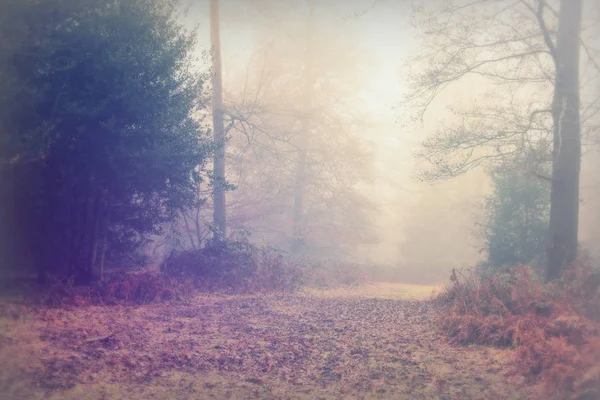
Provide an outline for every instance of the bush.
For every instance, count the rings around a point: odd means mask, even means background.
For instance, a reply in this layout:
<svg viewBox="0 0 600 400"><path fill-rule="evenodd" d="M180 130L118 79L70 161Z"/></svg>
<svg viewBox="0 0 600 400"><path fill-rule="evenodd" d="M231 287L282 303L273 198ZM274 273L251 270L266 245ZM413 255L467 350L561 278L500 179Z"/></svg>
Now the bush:
<svg viewBox="0 0 600 400"><path fill-rule="evenodd" d="M212 291L249 292L292 291L302 286L329 287L340 285L354 285L362 283L367 279L364 269L358 264L331 261L319 262L288 254L268 246L258 247L250 243L245 235L239 239L223 241L218 247L212 246L197 250L189 250L171 253L160 266L160 271L167 276L179 279L189 279L199 288Z"/></svg>
<svg viewBox="0 0 600 400"><path fill-rule="evenodd" d="M275 249L270 247L259 248L246 241L227 241L219 247L209 247L198 250L190 250L171 253L160 266L160 271L166 276L179 279L190 279L196 287L206 290L224 290L232 292L239 292L287 291L296 289L303 283L304 271L300 264L294 262Z"/></svg>
<svg viewBox="0 0 600 400"><path fill-rule="evenodd" d="M578 265L566 271L561 287L543 284L535 280L530 268L524 266L508 269L503 273L485 277L453 271L450 285L435 299L439 312L438 317L439 327L449 342L457 344L475 344L516 347L515 362L519 370L529 377L544 382L549 388L560 389L567 392L581 390L597 383L590 383L590 374L600 359L600 333L598 296L600 284L597 271L588 265Z"/></svg>
<svg viewBox="0 0 600 400"><path fill-rule="evenodd" d="M98 284L79 286L73 284L73 279L55 279L52 284L33 299L34 304L39 304L54 307L94 305L136 305L167 301L182 301L189 300L193 293L193 287L189 281L183 281L171 278L154 271L144 271L135 273L118 272L109 277L105 284Z"/></svg>

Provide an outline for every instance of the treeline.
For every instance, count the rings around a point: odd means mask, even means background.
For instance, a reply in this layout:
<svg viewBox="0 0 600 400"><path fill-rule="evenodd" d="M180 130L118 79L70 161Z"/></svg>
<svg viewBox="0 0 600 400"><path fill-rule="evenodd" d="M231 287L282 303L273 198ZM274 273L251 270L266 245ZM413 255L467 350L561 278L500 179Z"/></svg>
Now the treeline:
<svg viewBox="0 0 600 400"><path fill-rule="evenodd" d="M111 1L105 0L23 2L10 0L5 3L0 28L0 129L2 136L0 160L2 216L0 259L2 269L22 275L35 273L43 282L47 276L73 277L81 284L101 280L105 269L147 264L144 257L152 240L161 260L173 252L198 251L214 246L228 248L226 241L252 233L252 244L266 242L302 257L333 258L348 254L359 245L376 241L372 225L373 204L356 187L369 179L370 152L361 136L365 126L360 113L353 106L352 62L340 44L344 33L329 34L329 41L308 40L327 29L316 17L328 5L300 0L284 10L267 1L262 6L244 5L254 17L239 24L265 23L288 33L287 37L258 30L256 54L242 75L222 79L221 45L218 33L220 18L218 1L210 2L211 52L200 55L197 32L186 29L178 1L156 0ZM292 20L297 23L290 30L284 24Z"/></svg>
<svg viewBox="0 0 600 400"><path fill-rule="evenodd" d="M593 140L597 123L597 92L590 90L592 82L596 82L598 69L595 51L582 51L593 38L597 17L584 11L584 6L594 7L582 1L547 1L534 2L484 2L460 7L434 2L415 11L422 34L423 51L411 60L411 88L406 99L419 118L425 116L431 104L445 90L459 83L469 84L475 89L468 105L450 105L453 123L440 122L433 135L425 140L418 155L429 164L422 177L429 180L447 180L481 167L487 168L495 192L486 202L487 219L482 228L488 267L525 263L541 265L547 282L560 279L564 270L580 256L579 229L580 175L582 152L597 145Z"/></svg>
<svg viewBox="0 0 600 400"><path fill-rule="evenodd" d="M49 274L75 277L78 282L89 282L100 277L108 259L118 263L118 258L140 245L142 235L154 232L179 210L194 205L207 160L213 147L207 132L193 115L205 107L201 94L206 80L192 70L194 37L177 22L175 5L159 0L104 1L78 0L27 2L4 1L0 27L0 127L2 143L0 149L2 221L1 260L3 267L19 271L37 270L41 281Z"/></svg>

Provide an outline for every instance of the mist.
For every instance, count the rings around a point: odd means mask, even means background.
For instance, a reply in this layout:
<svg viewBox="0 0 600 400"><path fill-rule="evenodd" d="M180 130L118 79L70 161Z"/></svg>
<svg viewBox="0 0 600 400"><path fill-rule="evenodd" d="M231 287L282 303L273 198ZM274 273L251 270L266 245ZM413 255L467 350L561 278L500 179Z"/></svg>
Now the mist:
<svg viewBox="0 0 600 400"><path fill-rule="evenodd" d="M591 399L600 398L600 38L600 1L590 0L4 0L0 6L0 362L0 399L189 399Z"/></svg>
<svg viewBox="0 0 600 400"><path fill-rule="evenodd" d="M492 191L485 163L445 180L423 180L419 175L431 167L419 154L422 142L444 127L463 124L466 111L474 105L509 103L508 97L489 96L500 87L495 77L469 73L452 82L439 93L416 122L411 119L415 110L406 98L411 95L416 71L426 66L426 57L436 48L417 21L424 20L426 11L449 5L443 2L333 1L314 4L310 35L316 37L310 48L319 83L313 93L312 104L321 115L313 120L319 157L325 169L336 163L342 167L332 176L313 175L314 184L336 185L343 174L346 181L324 198L315 193L306 208L326 200L327 208L306 216L313 246L309 252L318 257L332 257L387 266L405 278L444 281L453 267L473 266L485 257L485 244L476 225L483 220L485 199ZM242 119L251 114L248 121L233 120L227 146L228 162L227 179L238 188L227 195L229 225L232 230L247 229L252 232L252 240L286 246L282 237L290 234L292 205L289 198L293 176L284 174L293 160L271 159L291 150L284 141L293 141L302 122L299 105L302 87L301 71L307 56L308 3L299 0L284 3L267 2L223 1L220 9L222 35L224 108ZM598 212L598 186L593 169L598 160L596 123L599 116L592 111L587 150L582 169L581 241L596 255L593 240ZM197 56L208 62L210 57L208 3L192 2L184 9L187 26L197 28ZM592 104L597 95L597 71L583 53L582 72L589 80L583 87L582 97ZM598 11L594 4L587 3L590 28L583 30L587 40L594 42L597 26L592 23ZM524 82L517 89L525 104L528 97L540 92L540 82ZM254 139L259 153L248 151ZM251 172L263 176L250 178Z"/></svg>

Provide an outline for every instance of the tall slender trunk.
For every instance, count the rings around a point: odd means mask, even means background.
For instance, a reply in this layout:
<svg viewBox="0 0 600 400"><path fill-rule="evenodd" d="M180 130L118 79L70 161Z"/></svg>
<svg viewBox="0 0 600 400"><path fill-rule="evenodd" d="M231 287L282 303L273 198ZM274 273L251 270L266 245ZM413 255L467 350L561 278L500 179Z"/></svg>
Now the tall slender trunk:
<svg viewBox="0 0 600 400"><path fill-rule="evenodd" d="M82 235L82 217L81 219L83 205L82 197L76 186L72 189L73 197L73 202L71 206L70 214L71 238L68 249L67 274L70 277L74 276L77 272L76 270L78 261L78 255L80 250Z"/></svg>
<svg viewBox="0 0 600 400"><path fill-rule="evenodd" d="M100 283L104 283L104 277L105 273L104 270L105 262L105 258L108 247L108 232L110 225L111 214L112 208L112 201L109 193L106 197L106 207L102 237L102 248L100 256L99 271L99 277Z"/></svg>
<svg viewBox="0 0 600 400"><path fill-rule="evenodd" d="M552 179L551 184L551 203L548 254L546 272L546 280L551 281L560 277L564 268L573 262L577 258L579 199L579 181L581 158L579 75L580 38L581 26L582 0L562 0L560 10L556 49L556 74L552 112L554 126Z"/></svg>
<svg viewBox="0 0 600 400"><path fill-rule="evenodd" d="M194 220L194 222L196 230L196 236L198 248L201 248L203 240L202 241L200 222L200 209L198 206L196 209L196 214Z"/></svg>
<svg viewBox="0 0 600 400"><path fill-rule="evenodd" d="M98 250L100 238L99 237L100 230L101 212L101 205L100 201L96 201L96 207L94 227L92 238L92 252L90 260L89 268L90 272L90 277L94 280L99 279L99 272L97 275L96 263L98 256Z"/></svg>
<svg viewBox="0 0 600 400"><path fill-rule="evenodd" d="M90 176L82 196L83 200L81 206L80 213L80 229L77 240L78 244L74 262L74 270L75 279L78 284L85 284L89 282L88 265L89 259L88 255L89 251L90 224L92 220L92 199L90 195L91 187L91 178Z"/></svg>
<svg viewBox="0 0 600 400"><path fill-rule="evenodd" d="M92 182L92 187L88 203L87 220L88 218L85 245L85 252L82 261L82 269L84 272L82 283L90 283L96 279L95 272L95 265L97 253L99 228L99 219L100 215L99 211L100 203L100 199L95 186L94 182Z"/></svg>
<svg viewBox="0 0 600 400"><path fill-rule="evenodd" d="M307 171L307 162L308 156L307 151L311 126L311 115L314 79L314 68L312 55L314 35L314 0L308 0L309 13L307 21L305 59L303 104L302 109L302 121L298 144L298 155L296 167L296 177L294 189L293 217L292 246L292 251L297 252L302 248L305 243L305 239L306 223L304 215L304 201L306 189Z"/></svg>
<svg viewBox="0 0 600 400"><path fill-rule="evenodd" d="M96 221L97 221L97 210L99 206L99 196L94 179L90 173L88 173L87 183L84 198L84 203L81 212L83 221L79 241L79 254L76 260L76 281L80 284L88 284L93 280L94 256L94 248L96 244L96 238L98 233Z"/></svg>
<svg viewBox="0 0 600 400"><path fill-rule="evenodd" d="M214 141L218 146L214 154L214 177L215 181L214 194L214 207L213 220L215 231L214 238L216 242L221 241L226 235L226 214L225 191L224 185L225 179L225 137L223 115L222 92L222 69L220 37L219 16L219 4L218 0L210 0L210 36L212 52L213 83L212 90L213 114L213 127Z"/></svg>

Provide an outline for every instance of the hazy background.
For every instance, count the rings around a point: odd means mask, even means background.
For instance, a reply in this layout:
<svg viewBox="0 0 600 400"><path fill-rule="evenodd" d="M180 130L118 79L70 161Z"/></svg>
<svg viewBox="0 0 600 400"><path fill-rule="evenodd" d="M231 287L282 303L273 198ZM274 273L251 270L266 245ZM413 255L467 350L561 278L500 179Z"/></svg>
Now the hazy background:
<svg viewBox="0 0 600 400"><path fill-rule="evenodd" d="M424 52L420 31L413 23L413 7L418 2L404 1L332 1L317 2L315 10L316 58L322 67L337 78L337 84L322 90L341 104L345 118L354 117L351 133L360 141L359 147L370 154L356 168L366 174L353 186L369 200L368 213L373 229L367 240L358 239L344 251L345 256L355 261L385 264L391 267L421 273L429 280L445 279L451 267L472 265L482 258L480 251L482 244L474 225L482 219L484 198L491 190L486 173L480 168L458 178L433 184L418 180L415 174L427 165L413 156L422 140L432 134L441 123L452 123L456 116L447 107L459 107L483 96L489 88L486 79L479 77L462 79L440 94L431 105L421 122L409 126L405 123L402 99L407 90L407 79L411 66L409 58ZM225 106L237 104L251 93L263 92L264 98L286 98L284 90L276 93L260 87L266 76L281 77L305 55L302 44L305 39L306 5L303 1L263 1L221 0L220 9ZM597 172L600 167L600 156L596 147L587 146L583 161L581 185L582 199L580 238L594 253L600 228L600 179ZM254 217L254 223L242 216L259 208L250 205L238 212L235 204L247 197L239 171L228 170L228 177L232 183L243 186L228 195L229 220L232 228L245 227L253 231L255 238L272 241L268 234L261 236L261 231L276 231L284 222L268 217ZM188 26L197 28L198 39L197 50L201 68L208 67L209 34L208 1L189 2L184 17ZM598 80L583 89L582 97L598 94ZM598 19L599 7L589 0L585 14ZM232 130L228 153L235 153L236 133ZM286 100L292 103L299 101L290 90ZM362 229L358 221L355 230L358 238ZM586 33L592 37L597 33L597 27ZM333 159L347 155L329 154ZM255 223L262 218L262 225ZM276 100L272 104L282 104Z"/></svg>

